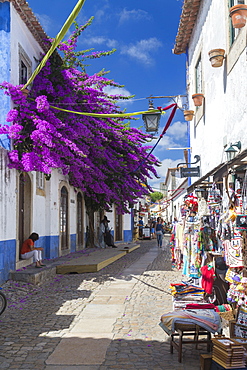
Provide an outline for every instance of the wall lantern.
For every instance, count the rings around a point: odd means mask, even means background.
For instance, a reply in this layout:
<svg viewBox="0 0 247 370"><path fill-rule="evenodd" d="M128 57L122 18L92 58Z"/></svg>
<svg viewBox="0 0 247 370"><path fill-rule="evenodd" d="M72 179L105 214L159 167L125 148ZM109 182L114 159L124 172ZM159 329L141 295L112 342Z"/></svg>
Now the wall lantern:
<svg viewBox="0 0 247 370"><path fill-rule="evenodd" d="M145 124L146 132L158 132L159 125L161 114L161 112L152 112L151 111L155 110L154 106L153 105L153 101L151 100L149 100L149 109L147 110L151 112L150 113L144 113L142 116L142 118Z"/></svg>
<svg viewBox="0 0 247 370"><path fill-rule="evenodd" d="M240 152L241 148L241 142L239 141L233 144L229 144L231 145L225 150L227 156L227 160L228 162L235 158L237 154L238 151L233 147L237 147Z"/></svg>

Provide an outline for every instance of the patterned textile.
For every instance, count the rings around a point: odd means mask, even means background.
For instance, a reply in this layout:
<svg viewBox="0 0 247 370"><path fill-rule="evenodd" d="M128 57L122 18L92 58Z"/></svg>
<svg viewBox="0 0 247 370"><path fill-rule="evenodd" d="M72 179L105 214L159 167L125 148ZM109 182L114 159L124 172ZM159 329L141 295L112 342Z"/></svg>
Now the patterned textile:
<svg viewBox="0 0 247 370"><path fill-rule="evenodd" d="M226 264L230 267L232 268L239 267L244 267L243 255L242 252L243 242L242 238L235 238L230 241L226 239L223 243L223 244L225 251Z"/></svg>
<svg viewBox="0 0 247 370"><path fill-rule="evenodd" d="M208 331L212 333L219 332L221 328L221 319L219 314L212 309L203 309L205 310L197 309L192 309L188 310L180 310L167 313L161 316L162 328L170 335L175 332L175 324L185 324L198 325Z"/></svg>
<svg viewBox="0 0 247 370"><path fill-rule="evenodd" d="M240 310L239 311L237 322L237 324L247 327L247 307L245 306L241 306Z"/></svg>
<svg viewBox="0 0 247 370"><path fill-rule="evenodd" d="M213 269L212 266L206 265L201 268L202 276L202 287L205 291L205 293L210 294L212 294L213 286L215 275L214 267Z"/></svg>

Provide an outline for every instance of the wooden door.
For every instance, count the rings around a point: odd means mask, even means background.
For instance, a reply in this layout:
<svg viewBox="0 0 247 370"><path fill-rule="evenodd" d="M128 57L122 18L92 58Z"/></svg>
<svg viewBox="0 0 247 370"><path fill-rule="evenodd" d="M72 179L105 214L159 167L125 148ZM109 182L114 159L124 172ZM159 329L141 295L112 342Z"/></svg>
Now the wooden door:
<svg viewBox="0 0 247 370"><path fill-rule="evenodd" d="M60 234L61 246L61 250L65 250L68 249L69 245L68 240L69 242L68 227L68 192L65 186L63 186L61 190L60 207Z"/></svg>
<svg viewBox="0 0 247 370"><path fill-rule="evenodd" d="M28 238L32 231L31 230L32 223L31 220L31 180L28 174L26 173L21 173L19 176L19 215L18 220L19 218L18 230L19 252L18 250L17 254L20 258L20 251L23 241Z"/></svg>
<svg viewBox="0 0 247 370"><path fill-rule="evenodd" d="M123 218L122 214L115 214L115 241L122 241L123 239Z"/></svg>
<svg viewBox="0 0 247 370"><path fill-rule="evenodd" d="M83 200L82 195L83 194L79 193L77 195L77 244L78 246L82 246L83 244Z"/></svg>

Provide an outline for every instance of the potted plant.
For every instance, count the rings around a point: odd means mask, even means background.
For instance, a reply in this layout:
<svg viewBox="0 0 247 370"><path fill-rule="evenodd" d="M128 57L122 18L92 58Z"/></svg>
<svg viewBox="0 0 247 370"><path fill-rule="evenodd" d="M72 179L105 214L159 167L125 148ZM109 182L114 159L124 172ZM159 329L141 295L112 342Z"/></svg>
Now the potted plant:
<svg viewBox="0 0 247 370"><path fill-rule="evenodd" d="M225 50L223 49L213 49L207 54L209 55L209 59L211 63L212 67L218 67L222 66L224 58L225 52Z"/></svg>
<svg viewBox="0 0 247 370"><path fill-rule="evenodd" d="M245 26L247 17L247 5L241 4L239 4L234 6L229 9L230 16L232 20L232 26L235 28L241 28Z"/></svg>
<svg viewBox="0 0 247 370"><path fill-rule="evenodd" d="M186 121L191 121L193 119L194 115L194 111L192 110L184 110L184 117Z"/></svg>
<svg viewBox="0 0 247 370"><path fill-rule="evenodd" d="M30 91L29 89L25 88L21 90L23 94L23 95L27 97L29 95Z"/></svg>
<svg viewBox="0 0 247 370"><path fill-rule="evenodd" d="M204 96L202 93L195 93L197 94L193 94L192 97L195 106L201 106L203 102Z"/></svg>

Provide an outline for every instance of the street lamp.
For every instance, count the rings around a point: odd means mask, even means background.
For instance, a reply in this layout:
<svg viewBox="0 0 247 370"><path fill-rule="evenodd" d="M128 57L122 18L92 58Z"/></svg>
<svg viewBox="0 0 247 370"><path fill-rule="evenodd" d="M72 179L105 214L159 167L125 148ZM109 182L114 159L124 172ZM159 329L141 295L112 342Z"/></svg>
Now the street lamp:
<svg viewBox="0 0 247 370"><path fill-rule="evenodd" d="M239 141L233 144L229 144L231 145L225 150L227 156L227 160L228 162L235 158L238 151L233 147L237 147L240 152L241 148L241 142Z"/></svg>
<svg viewBox="0 0 247 370"><path fill-rule="evenodd" d="M149 109L147 110L151 112L150 113L144 113L142 116L142 118L145 124L146 132L158 132L159 125L161 114L161 112L152 112L151 111L155 110L154 106L153 105L153 101L151 100L149 100Z"/></svg>

